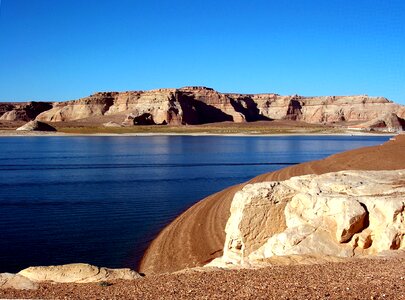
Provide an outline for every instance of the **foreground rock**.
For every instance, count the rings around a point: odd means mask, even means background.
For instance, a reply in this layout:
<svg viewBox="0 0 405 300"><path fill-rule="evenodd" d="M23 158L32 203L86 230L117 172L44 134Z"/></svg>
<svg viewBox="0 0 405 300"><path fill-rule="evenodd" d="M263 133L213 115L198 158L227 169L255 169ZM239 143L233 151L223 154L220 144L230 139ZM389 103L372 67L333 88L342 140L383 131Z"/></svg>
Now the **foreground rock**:
<svg viewBox="0 0 405 300"><path fill-rule="evenodd" d="M38 284L25 277L21 275L8 273L1 273L0 276L0 290L3 289L9 289L28 290L38 289Z"/></svg>
<svg viewBox="0 0 405 300"><path fill-rule="evenodd" d="M23 270L17 273L35 282L50 281L62 283L66 283L70 282L79 283L98 282L102 281L122 279L127 280L140 278L141 276L136 272L126 268L122 269L112 269L90 265L88 264L79 263L75 264L71 264L54 266L38 267L31 267Z"/></svg>
<svg viewBox="0 0 405 300"><path fill-rule="evenodd" d="M112 269L80 263L52 266L29 267L16 274L4 273L0 274L0 288L29 289L35 289L38 287L38 283L44 282L65 283L86 283L119 280L131 280L141 278L140 274L134 271L126 268L120 269Z"/></svg>
<svg viewBox="0 0 405 300"><path fill-rule="evenodd" d="M405 170L394 171L346 171L315 175L307 175L294 177L288 180L258 183L246 185L242 190L236 193L231 205L231 214L226 226L226 237L222 257L211 262L209 266L251 265L276 256L299 255L311 255L345 257L372 255L387 250L405 249Z"/></svg>
<svg viewBox="0 0 405 300"><path fill-rule="evenodd" d="M54 127L45 123L38 121L31 121L16 129L18 131L58 131Z"/></svg>

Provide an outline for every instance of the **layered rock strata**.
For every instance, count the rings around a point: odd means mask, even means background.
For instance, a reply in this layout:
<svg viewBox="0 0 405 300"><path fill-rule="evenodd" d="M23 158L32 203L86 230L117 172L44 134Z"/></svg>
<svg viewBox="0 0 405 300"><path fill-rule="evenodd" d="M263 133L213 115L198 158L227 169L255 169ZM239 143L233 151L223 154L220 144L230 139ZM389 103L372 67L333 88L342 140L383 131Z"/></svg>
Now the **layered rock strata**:
<svg viewBox="0 0 405 300"><path fill-rule="evenodd" d="M31 102L27 103L0 103L0 120L5 121L29 121L35 119L39 114L52 108L52 104L47 102Z"/></svg>
<svg viewBox="0 0 405 300"><path fill-rule="evenodd" d="M58 131L54 127L48 124L38 121L29 121L29 122L20 127L15 130L19 131Z"/></svg>
<svg viewBox="0 0 405 300"><path fill-rule="evenodd" d="M53 266L48 266L30 267L21 271L17 274L3 273L0 274L0 288L31 289L35 289L38 287L38 283L44 282L65 283L83 283L98 282L121 279L124 280L131 280L141 278L140 274L132 270L126 268L120 269L112 269L81 263L70 264Z"/></svg>
<svg viewBox="0 0 405 300"><path fill-rule="evenodd" d="M52 109L44 112L37 116L37 120L55 122L77 120L97 116L123 115L124 126L139 125L162 124L178 125L183 124L199 124L228 121L235 122L246 122L262 120L284 119L295 120L318 124L327 124L339 122L366 122L383 116L387 114L394 114L401 119L405 118L405 108L382 97L352 96L303 97L298 95L288 96L282 96L275 94L242 94L220 93L210 88L202 87L185 87L178 89L160 89L148 91L110 92L97 93L89 97L73 101L54 103Z"/></svg>
<svg viewBox="0 0 405 300"><path fill-rule="evenodd" d="M369 121L356 125L351 127L351 129L356 129L373 131L396 132L402 131L405 130L405 120L401 118L399 118L396 114L392 113L387 113Z"/></svg>
<svg viewBox="0 0 405 300"><path fill-rule="evenodd" d="M308 175L293 177L289 180L266 182L246 185L243 189L235 194L231 206L231 214L225 227L226 235L223 256L212 261L209 265L226 267L232 265L248 266L273 257L295 255L308 255L346 257L372 255L388 250L405 249L405 170L393 171L345 171L328 173L321 175Z"/></svg>

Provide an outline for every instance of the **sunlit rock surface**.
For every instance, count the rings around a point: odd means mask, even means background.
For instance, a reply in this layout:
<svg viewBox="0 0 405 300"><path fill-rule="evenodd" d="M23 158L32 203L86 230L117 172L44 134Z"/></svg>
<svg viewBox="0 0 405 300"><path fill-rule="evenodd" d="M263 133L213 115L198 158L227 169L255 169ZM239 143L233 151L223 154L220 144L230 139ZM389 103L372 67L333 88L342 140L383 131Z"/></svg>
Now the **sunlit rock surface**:
<svg viewBox="0 0 405 300"><path fill-rule="evenodd" d="M388 250L405 249L405 169L395 171L346 171L316 175L306 175L279 182L266 182L248 185L235 194L231 207L231 215L226 226L226 237L223 256L210 263L210 266L251 265L264 260L280 256L317 256L346 257L372 255Z"/></svg>

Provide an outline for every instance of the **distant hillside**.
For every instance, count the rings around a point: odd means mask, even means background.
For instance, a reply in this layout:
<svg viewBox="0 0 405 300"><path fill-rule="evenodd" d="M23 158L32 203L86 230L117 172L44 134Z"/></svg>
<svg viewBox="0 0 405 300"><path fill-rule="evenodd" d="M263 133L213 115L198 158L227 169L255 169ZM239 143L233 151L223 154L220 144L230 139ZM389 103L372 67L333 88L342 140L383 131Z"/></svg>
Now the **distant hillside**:
<svg viewBox="0 0 405 300"><path fill-rule="evenodd" d="M123 126L162 124L177 125L194 124L200 124L229 121L236 122L248 122L262 120L294 120L317 124L346 123L358 124L382 118L389 114L393 114L399 118L401 125L405 115L405 107L394 103L383 97L353 96L337 96L305 97L296 95L288 96L281 96L277 94L247 94L221 93L207 87L186 87L178 89L160 89L148 91L104 92L97 93L88 97L71 101L50 103L40 102L34 102L23 104L0 104L0 120L30 120L35 118L40 121L51 122L59 122L72 121L95 117L102 117L106 120L114 115L114 120L121 120Z"/></svg>

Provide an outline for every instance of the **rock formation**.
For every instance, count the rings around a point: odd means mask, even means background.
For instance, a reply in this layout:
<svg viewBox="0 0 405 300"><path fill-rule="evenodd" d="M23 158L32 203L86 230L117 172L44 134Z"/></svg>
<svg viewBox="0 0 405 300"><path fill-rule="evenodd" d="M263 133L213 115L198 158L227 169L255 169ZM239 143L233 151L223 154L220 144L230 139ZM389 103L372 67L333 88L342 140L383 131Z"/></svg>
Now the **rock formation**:
<svg viewBox="0 0 405 300"><path fill-rule="evenodd" d="M38 287L38 283L48 281L58 283L83 283L98 282L121 279L124 280L131 280L141 278L140 274L132 270L126 268L120 269L112 269L101 267L102 268L91 265L82 263L78 263L74 264L69 264L65 265L32 267L23 270L16 274L4 273L0 274L0 288L31 289L35 289Z"/></svg>
<svg viewBox="0 0 405 300"><path fill-rule="evenodd" d="M381 97L355 96L306 97L296 95L290 96L282 96L275 94L242 94L220 93L210 88L202 87L186 87L178 89L160 89L148 91L110 92L97 93L88 97L73 101L54 103L52 109L44 112L37 116L36 120L53 122L77 120L97 116L123 115L124 125L163 124L177 125L184 124L198 124L229 121L238 122L279 119L297 120L311 123L366 122L380 117L387 114L395 114L400 119L405 118L405 108Z"/></svg>
<svg viewBox="0 0 405 300"><path fill-rule="evenodd" d="M52 126L42 122L38 121L30 121L24 125L16 129L16 130L21 131L57 131L55 130L57 129Z"/></svg>
<svg viewBox="0 0 405 300"><path fill-rule="evenodd" d="M29 290L38 288L38 284L25 277L21 275L8 273L0 273L0 289L6 289L10 288L15 289Z"/></svg>
<svg viewBox="0 0 405 300"><path fill-rule="evenodd" d="M115 122L111 121L109 122L107 122L102 125L105 127L121 127L123 126Z"/></svg>
<svg viewBox="0 0 405 300"><path fill-rule="evenodd" d="M396 114L392 113L389 113L382 115L374 119L351 127L354 129L358 129L372 131L396 132L397 132L405 130L405 120L401 118L399 118Z"/></svg>
<svg viewBox="0 0 405 300"><path fill-rule="evenodd" d="M75 263L77 264L72 264L41 267L30 267L19 272L18 274L27 278L34 282L49 281L63 283L72 282L81 283L96 282L119 279L136 279L141 277L138 273L127 268L121 269L112 269L81 263Z"/></svg>
<svg viewBox="0 0 405 300"><path fill-rule="evenodd" d="M46 111L52 108L52 104L45 102L31 102L27 103L0 103L0 120L11 121L29 121L35 119L37 115L44 111Z"/></svg>
<svg viewBox="0 0 405 300"><path fill-rule="evenodd" d="M254 265L276 256L305 255L344 257L371 255L387 250L405 249L405 169L395 171L345 171L315 175L297 176L285 181L266 182L246 185L242 190L236 193L231 205L231 214L226 226L226 238L222 257L215 259L209 266Z"/></svg>
<svg viewBox="0 0 405 300"><path fill-rule="evenodd" d="M112 92L114 93L98 93L86 98L81 99L72 101L61 102L57 102L53 103L53 107L49 110L42 113L37 116L36 120L43 121L55 122L59 122L75 120L81 119L93 116L99 116L104 115L110 106L112 105L115 98L119 93Z"/></svg>

